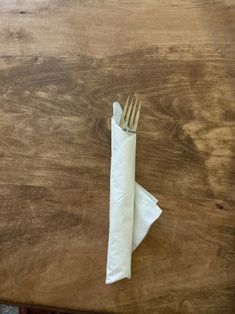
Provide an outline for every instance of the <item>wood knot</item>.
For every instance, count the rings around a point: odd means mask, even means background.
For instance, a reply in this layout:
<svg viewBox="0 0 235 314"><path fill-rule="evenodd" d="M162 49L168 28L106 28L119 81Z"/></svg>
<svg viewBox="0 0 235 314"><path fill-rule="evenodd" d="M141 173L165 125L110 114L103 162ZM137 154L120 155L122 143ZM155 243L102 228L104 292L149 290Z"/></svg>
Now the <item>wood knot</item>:
<svg viewBox="0 0 235 314"><path fill-rule="evenodd" d="M216 207L220 209L223 209L225 207L220 203L216 203Z"/></svg>

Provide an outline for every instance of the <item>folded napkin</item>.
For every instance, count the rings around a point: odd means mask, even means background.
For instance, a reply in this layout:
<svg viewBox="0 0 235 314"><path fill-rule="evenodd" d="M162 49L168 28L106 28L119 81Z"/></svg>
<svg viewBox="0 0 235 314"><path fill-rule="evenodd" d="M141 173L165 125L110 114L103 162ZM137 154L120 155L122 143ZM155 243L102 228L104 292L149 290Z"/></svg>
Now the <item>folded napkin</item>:
<svg viewBox="0 0 235 314"><path fill-rule="evenodd" d="M131 278L131 259L132 253L145 237L151 225L160 215L162 211L157 204L157 199L148 192L141 186L135 182L135 166L136 144L136 134L124 131L119 127L120 117L121 119L122 109L119 103L115 102L113 105L113 116L111 121L112 143L111 171L110 176L110 207L109 230L109 237L107 263L106 276L106 283L110 284L124 278Z"/></svg>

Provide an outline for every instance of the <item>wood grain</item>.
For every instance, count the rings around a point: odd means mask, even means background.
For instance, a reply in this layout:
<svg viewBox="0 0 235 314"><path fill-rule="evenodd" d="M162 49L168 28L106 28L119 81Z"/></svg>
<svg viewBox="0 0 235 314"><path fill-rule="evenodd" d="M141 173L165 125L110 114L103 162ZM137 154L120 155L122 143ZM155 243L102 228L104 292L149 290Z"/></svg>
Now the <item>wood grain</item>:
<svg viewBox="0 0 235 314"><path fill-rule="evenodd" d="M135 0L131 1L127 0L57 0L53 1L41 0L37 1L27 0L19 1L1 1L0 8L1 20L0 39L1 43L0 54L10 56L30 56L34 55L47 56L56 56L87 55L97 57L102 57L120 54L135 50L154 46L158 48L162 58L179 56L189 58L194 56L221 58L228 56L234 57L234 0L217 1L173 0L168 3L163 0ZM180 48L175 50L175 46Z"/></svg>
<svg viewBox="0 0 235 314"><path fill-rule="evenodd" d="M79 311L124 313L234 313L235 265L234 252L235 236L234 188L235 174L234 159L235 109L234 1L132 1L65 1L24 0L20 1L0 1L0 214L0 299L4 302L17 303ZM137 95L144 103L139 127L137 151L137 181L157 197L164 212L161 217L152 227L147 237L134 254L132 266L133 274L132 281L124 280L112 285L104 285L108 229L109 177L110 163L110 121L113 100L123 102L128 94Z"/></svg>

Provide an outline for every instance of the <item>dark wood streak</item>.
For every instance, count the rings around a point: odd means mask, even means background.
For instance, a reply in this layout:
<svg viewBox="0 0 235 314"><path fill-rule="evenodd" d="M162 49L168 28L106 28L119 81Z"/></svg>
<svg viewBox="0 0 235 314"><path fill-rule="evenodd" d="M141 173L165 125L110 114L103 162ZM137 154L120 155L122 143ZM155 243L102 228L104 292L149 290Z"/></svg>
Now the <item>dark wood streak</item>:
<svg viewBox="0 0 235 314"><path fill-rule="evenodd" d="M4 302L26 304L79 311L122 313L229 313L235 312L234 295L235 278L234 241L235 229L234 198L235 162L234 139L235 129L234 82L234 7L230 0L217 2L205 1L174 1L170 3L150 1L42 1L6 2L0 5L0 41L0 293L0 299ZM149 234L133 255L133 276L131 281L124 280L110 286L104 284L108 234L109 177L110 163L110 118L112 114L112 101L119 100L122 104L129 94L137 96L144 101L138 133L136 180L157 197L164 211L161 217L151 228Z"/></svg>

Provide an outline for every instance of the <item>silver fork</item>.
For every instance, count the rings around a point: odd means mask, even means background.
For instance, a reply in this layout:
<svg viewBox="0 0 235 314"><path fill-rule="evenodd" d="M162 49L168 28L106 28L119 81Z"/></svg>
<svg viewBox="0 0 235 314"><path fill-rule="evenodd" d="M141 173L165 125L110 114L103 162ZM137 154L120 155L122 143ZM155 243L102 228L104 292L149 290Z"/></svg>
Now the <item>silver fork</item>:
<svg viewBox="0 0 235 314"><path fill-rule="evenodd" d="M132 98L130 102L130 97L128 96L122 113L119 126L124 130L130 132L136 133L140 113L140 109L142 104L142 101L140 101L136 98Z"/></svg>

